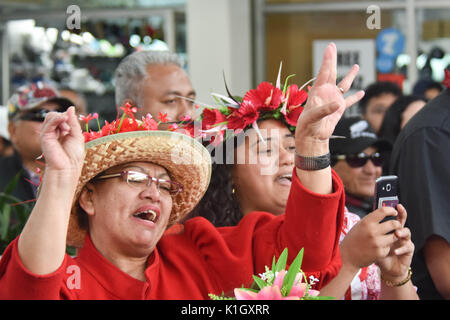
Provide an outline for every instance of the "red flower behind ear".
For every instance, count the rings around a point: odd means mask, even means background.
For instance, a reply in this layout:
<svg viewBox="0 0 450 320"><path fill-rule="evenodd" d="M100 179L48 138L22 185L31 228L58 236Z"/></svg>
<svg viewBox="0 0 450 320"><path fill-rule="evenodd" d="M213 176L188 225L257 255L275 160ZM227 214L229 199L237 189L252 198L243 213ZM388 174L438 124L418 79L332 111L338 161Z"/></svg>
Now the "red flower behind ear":
<svg viewBox="0 0 450 320"><path fill-rule="evenodd" d="M282 96L282 91L271 84L267 82L263 82L258 85L257 89L253 89L248 91L244 96L243 101L250 101L257 109L262 111L267 110L274 110L278 108L281 102Z"/></svg>
<svg viewBox="0 0 450 320"><path fill-rule="evenodd" d="M445 78L443 82L442 83L446 88L450 88L450 71L447 69L445 69Z"/></svg>

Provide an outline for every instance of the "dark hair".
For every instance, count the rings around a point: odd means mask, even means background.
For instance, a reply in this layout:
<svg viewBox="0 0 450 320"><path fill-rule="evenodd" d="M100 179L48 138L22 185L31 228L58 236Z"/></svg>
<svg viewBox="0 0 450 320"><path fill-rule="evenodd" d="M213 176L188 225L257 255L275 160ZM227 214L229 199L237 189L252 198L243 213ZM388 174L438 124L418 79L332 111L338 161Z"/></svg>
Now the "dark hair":
<svg viewBox="0 0 450 320"><path fill-rule="evenodd" d="M402 115L407 108L410 104L416 101L425 101L423 97L412 95L402 95L396 99L390 107L386 112L378 134L379 137L387 140L393 144L399 133L401 129Z"/></svg>
<svg viewBox="0 0 450 320"><path fill-rule="evenodd" d="M240 209L239 204L233 191L233 184L231 172L234 164L226 164L227 153L226 151L227 147L235 149L239 140L236 135L231 143L222 143L210 151L213 159L215 159L216 154L222 154L222 159L221 163L213 163L210 184L205 194L201 200L189 215L184 219L201 216L207 219L216 227L229 226L237 225L242 218L243 214Z"/></svg>
<svg viewBox="0 0 450 320"><path fill-rule="evenodd" d="M439 82L435 82L433 81L429 83L425 86L424 91L425 93L427 90L434 89L435 89L439 91L439 92L443 91L443 87Z"/></svg>
<svg viewBox="0 0 450 320"><path fill-rule="evenodd" d="M359 107L361 114L365 114L366 108L368 103L371 98L377 97L383 94L393 94L394 96L398 96L402 95L402 91L398 85L392 82L385 81L383 82L377 82L370 85L366 88L364 97L359 101Z"/></svg>
<svg viewBox="0 0 450 320"><path fill-rule="evenodd" d="M378 134L378 138L388 140L393 146L396 139L399 134L401 129L402 115L407 108L410 104L416 101L425 101L425 99L419 96L413 95L402 95L396 99L386 112ZM388 174L390 165L390 156L386 156L383 166L383 175ZM389 152L386 153L390 154Z"/></svg>

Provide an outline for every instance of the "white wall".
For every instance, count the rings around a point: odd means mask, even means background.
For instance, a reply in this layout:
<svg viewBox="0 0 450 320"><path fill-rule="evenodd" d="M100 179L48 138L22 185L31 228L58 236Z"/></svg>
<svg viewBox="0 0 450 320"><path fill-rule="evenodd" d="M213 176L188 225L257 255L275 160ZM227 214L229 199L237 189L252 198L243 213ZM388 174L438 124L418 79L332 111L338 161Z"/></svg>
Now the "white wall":
<svg viewBox="0 0 450 320"><path fill-rule="evenodd" d="M250 0L187 0L186 8L187 30L188 71L194 87L197 92L197 100L206 103L215 103L210 94L211 92L226 94L223 78L223 71L230 91L235 95L242 95L251 88L252 80L251 45L251 13Z"/></svg>

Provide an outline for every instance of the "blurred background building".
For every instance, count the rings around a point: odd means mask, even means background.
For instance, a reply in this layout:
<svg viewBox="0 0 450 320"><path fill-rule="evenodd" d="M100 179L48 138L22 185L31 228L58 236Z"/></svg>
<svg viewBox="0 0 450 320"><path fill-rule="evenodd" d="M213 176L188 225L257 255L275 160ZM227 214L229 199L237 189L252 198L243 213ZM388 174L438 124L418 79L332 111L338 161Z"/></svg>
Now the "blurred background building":
<svg viewBox="0 0 450 320"><path fill-rule="evenodd" d="M87 104L88 112L97 112L104 118L115 118L115 113L113 72L122 58L135 50L171 50L181 55L184 59L199 101L213 104L210 92L225 93L223 75L233 94L240 95L261 81L275 82L281 61L283 78L291 74L295 74L291 81L301 85L313 77L321 61L324 45L330 41L337 42L339 71L341 75L355 63L361 64L361 73L354 85L354 89L364 88L375 80L387 80L397 82L406 93L412 93L421 81L443 81L445 69L450 65L450 0L327 1L285 0L111 0L7 0L0 2L0 64L1 80L0 104L5 104L12 91L25 81L42 79L51 80L61 88L71 89L82 94Z"/></svg>

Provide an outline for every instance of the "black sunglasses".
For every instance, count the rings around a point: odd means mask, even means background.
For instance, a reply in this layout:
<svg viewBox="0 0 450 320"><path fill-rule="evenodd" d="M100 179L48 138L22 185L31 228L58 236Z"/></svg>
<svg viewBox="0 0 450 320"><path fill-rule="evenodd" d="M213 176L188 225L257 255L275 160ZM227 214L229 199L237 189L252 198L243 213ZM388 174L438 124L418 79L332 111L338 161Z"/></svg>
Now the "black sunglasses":
<svg viewBox="0 0 450 320"><path fill-rule="evenodd" d="M46 115L51 112L63 112L66 110L54 110L40 109L38 110L30 111L19 115L17 118L19 120L23 120L39 122L44 122Z"/></svg>
<svg viewBox="0 0 450 320"><path fill-rule="evenodd" d="M350 167L357 168L364 166L367 162L370 159L374 165L378 167L383 165L384 159L384 155L380 153L377 152L371 155L368 155L362 152L362 153L357 154L343 155L337 155L333 156L333 160L335 160L335 162L339 160L346 160L346 161Z"/></svg>

